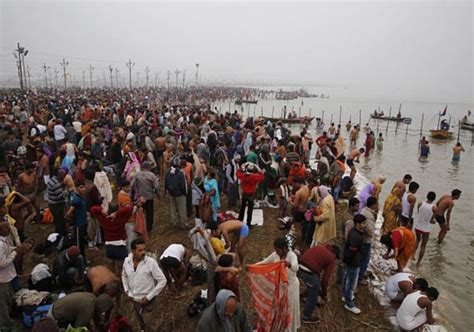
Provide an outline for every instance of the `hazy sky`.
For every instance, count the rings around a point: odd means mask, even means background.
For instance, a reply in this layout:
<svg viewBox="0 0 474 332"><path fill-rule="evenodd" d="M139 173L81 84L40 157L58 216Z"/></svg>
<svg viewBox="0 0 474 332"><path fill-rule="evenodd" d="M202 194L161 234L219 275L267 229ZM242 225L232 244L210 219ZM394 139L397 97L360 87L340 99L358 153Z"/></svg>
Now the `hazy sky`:
<svg viewBox="0 0 474 332"><path fill-rule="evenodd" d="M43 63L50 67L60 69L59 62L63 56L68 60L71 77L82 83L82 71L92 64L94 78L101 82L109 64L126 74L125 62L130 58L136 63L134 71L140 71L140 82L144 82L144 67L150 66L150 81L154 81L155 72L160 72L160 81L165 79L167 70L186 69L187 83L194 82L194 63L199 62L203 80L250 81L347 86L352 88L382 91L387 96L393 94L427 100L444 100L473 103L473 5L471 1L459 2L406 1L282 3L263 2L213 3L89 2L1 1L0 70L2 80L18 81L12 50L18 41L30 51L26 59L30 67L33 81L39 81Z"/></svg>

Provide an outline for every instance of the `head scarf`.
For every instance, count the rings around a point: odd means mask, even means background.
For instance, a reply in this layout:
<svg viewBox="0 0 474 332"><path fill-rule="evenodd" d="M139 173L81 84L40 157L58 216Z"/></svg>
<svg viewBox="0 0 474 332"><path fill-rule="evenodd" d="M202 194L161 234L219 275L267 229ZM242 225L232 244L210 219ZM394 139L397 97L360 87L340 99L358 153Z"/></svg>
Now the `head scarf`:
<svg viewBox="0 0 474 332"><path fill-rule="evenodd" d="M320 194L322 199L324 199L329 193L329 188L325 186L320 186L319 189Z"/></svg>
<svg viewBox="0 0 474 332"><path fill-rule="evenodd" d="M216 310L220 320L223 322L224 326L224 331L227 332L232 332L232 324L231 319L225 316L225 307L227 302L230 297L232 297L236 298L236 296L232 291L224 289L221 289L218 293L216 297L215 306L216 306Z"/></svg>

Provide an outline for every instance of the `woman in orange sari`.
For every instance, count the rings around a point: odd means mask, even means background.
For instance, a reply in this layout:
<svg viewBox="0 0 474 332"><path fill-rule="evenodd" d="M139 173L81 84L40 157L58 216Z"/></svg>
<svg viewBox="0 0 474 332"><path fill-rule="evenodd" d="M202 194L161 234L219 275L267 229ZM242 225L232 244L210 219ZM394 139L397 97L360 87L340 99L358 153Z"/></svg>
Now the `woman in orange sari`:
<svg viewBox="0 0 474 332"><path fill-rule="evenodd" d="M386 259L395 258L397 262L397 271L402 272L407 265L409 260L413 255L415 251L416 239L415 235L411 229L404 227L397 227L390 232L386 234L382 235L381 240L380 240L382 244L386 245L388 249L387 253L383 256L385 260ZM389 254L393 248L393 255Z"/></svg>

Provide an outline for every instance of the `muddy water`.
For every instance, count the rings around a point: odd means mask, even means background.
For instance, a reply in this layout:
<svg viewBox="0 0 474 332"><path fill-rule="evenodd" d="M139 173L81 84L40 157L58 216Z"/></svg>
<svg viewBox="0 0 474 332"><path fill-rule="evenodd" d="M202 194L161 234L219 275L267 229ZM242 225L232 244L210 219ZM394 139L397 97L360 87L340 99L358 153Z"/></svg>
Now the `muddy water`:
<svg viewBox="0 0 474 332"><path fill-rule="evenodd" d="M387 182L382 192L381 199L382 204L394 182L402 178L405 173L410 173L421 186L416 196L418 201L423 200L429 191L435 191L438 197L456 188L462 190L462 196L455 204L451 217L451 229L442 245L438 245L435 240L439 227L434 225L432 235L428 243L424 259L418 271L412 263L409 268L428 280L431 285L438 288L440 296L434 307L441 321L449 330L464 331L471 330L474 325L474 244L474 146L471 145L472 132L460 130L460 140L466 150L461 157L461 161L457 164L451 163L452 151L456 139L449 141L440 141L429 138L429 128L437 125L438 111L443 110L445 105L432 103L402 103L402 116L412 118L412 124L407 128L404 124L397 126L393 123L370 121L369 113L380 107L387 115L392 106L392 116L398 112L399 103L364 101L355 101L355 98L335 99L301 98L292 101L264 100L255 105L244 105L243 112L245 116L253 114L280 117L283 105L287 105L288 110L294 109L302 115L323 116L327 127L331 119L337 126L341 114L342 133L347 139L348 133L343 125L351 119L353 123L359 123L359 110L362 110L360 120L363 126L368 122L374 132L381 132L385 138L383 150L373 152L368 158L362 157L360 164L356 165L363 176L371 180L381 174L387 175ZM424 113L422 133L430 140L431 156L427 162L418 161L418 144L423 113ZM447 114L454 126L470 108L474 112L474 105L450 104ZM229 102L215 105L223 112L236 109L243 111ZM315 123L310 127L311 135L316 136ZM357 146L363 146L362 134ZM293 126L294 132L299 133L299 126ZM457 126L454 130L457 137Z"/></svg>

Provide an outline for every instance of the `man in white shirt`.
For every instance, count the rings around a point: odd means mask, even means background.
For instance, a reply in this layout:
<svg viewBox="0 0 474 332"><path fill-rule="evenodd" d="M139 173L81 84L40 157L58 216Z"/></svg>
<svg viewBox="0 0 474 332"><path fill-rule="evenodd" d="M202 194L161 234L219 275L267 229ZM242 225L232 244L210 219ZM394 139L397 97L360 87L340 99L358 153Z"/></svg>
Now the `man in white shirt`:
<svg viewBox="0 0 474 332"><path fill-rule="evenodd" d="M57 119L53 128L54 133L54 137L59 147L60 146L63 144L67 134L67 130L65 128L62 124L62 121L59 119Z"/></svg>
<svg viewBox="0 0 474 332"><path fill-rule="evenodd" d="M160 262L159 263L164 273L170 288L174 285L177 291L180 291L186 279L187 273L187 267L192 253L184 245L180 244L171 244L163 253L160 258Z"/></svg>
<svg viewBox="0 0 474 332"><path fill-rule="evenodd" d="M132 241L131 246L132 253L125 259L122 271L122 280L124 291L132 301L139 323L141 331L158 331L155 325L156 321L153 316L153 312L156 306L156 296L159 295L166 285L166 278L155 259L146 255L145 244L143 239L139 238Z"/></svg>

